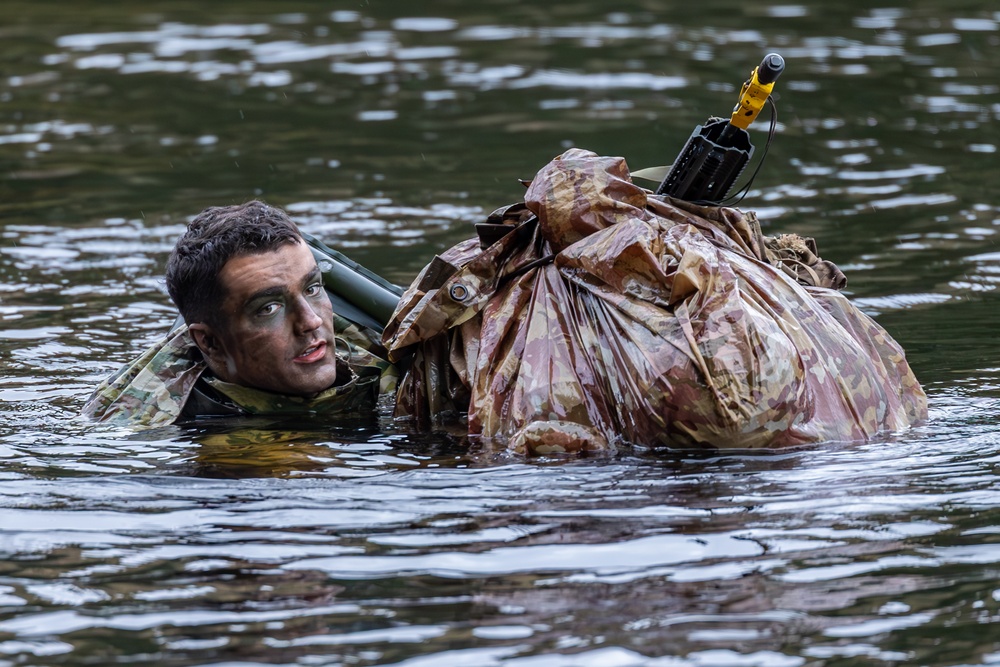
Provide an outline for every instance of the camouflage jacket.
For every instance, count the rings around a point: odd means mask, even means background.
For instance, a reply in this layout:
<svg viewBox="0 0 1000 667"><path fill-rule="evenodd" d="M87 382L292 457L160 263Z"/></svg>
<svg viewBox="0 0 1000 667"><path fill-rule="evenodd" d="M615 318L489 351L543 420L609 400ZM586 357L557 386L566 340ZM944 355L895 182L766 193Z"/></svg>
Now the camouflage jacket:
<svg viewBox="0 0 1000 667"><path fill-rule="evenodd" d="M173 423L186 413L184 409L200 378L240 414L280 417L347 413L374 408L378 393L394 391L396 375L394 366L367 349L370 345L370 337L358 327L336 316L335 323L338 363L338 378L350 378L310 399L273 393L226 383L206 373L207 368L185 325L178 327L99 385L83 407L83 414L98 420L143 427L154 427Z"/></svg>
<svg viewBox="0 0 1000 667"><path fill-rule="evenodd" d="M823 440L864 440L883 430L903 428L926 416L926 398L896 341L837 291L847 281L836 266L817 257L813 241L793 235L765 238L754 215L730 208L700 206L655 195L633 184L624 160L572 149L543 168L531 182L524 203L498 211L480 228L480 236L452 247L428 265L406 291L382 339L392 359L413 355L397 393L396 414L426 421L467 413L469 433L487 444L522 453L611 451L620 440L651 447L749 448L793 445Z"/></svg>

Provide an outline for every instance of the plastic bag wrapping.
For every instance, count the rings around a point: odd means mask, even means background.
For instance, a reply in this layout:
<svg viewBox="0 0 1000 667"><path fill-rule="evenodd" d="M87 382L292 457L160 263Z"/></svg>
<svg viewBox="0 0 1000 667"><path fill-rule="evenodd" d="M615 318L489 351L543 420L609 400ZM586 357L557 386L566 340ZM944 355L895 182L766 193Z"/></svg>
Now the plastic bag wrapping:
<svg viewBox="0 0 1000 667"><path fill-rule="evenodd" d="M902 429L926 416L926 399L897 342L836 290L847 281L836 266L817 257L812 241L795 236L764 237L754 215L730 208L704 207L656 196L632 184L624 160L572 149L542 168L530 185L523 204L534 216L508 214L511 231L484 249L475 238L456 245L430 263L403 296L383 339L393 361L410 355L411 363L397 394L396 415L434 421L468 413L468 432L489 444L525 454L612 451L621 441L651 447L740 448L777 447L829 440L866 440L880 431Z"/></svg>

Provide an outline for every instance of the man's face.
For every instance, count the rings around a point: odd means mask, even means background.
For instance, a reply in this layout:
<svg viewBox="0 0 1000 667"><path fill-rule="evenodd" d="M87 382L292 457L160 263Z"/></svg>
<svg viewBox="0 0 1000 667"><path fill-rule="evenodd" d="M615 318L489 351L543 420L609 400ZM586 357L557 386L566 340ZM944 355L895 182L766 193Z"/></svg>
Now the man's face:
<svg viewBox="0 0 1000 667"><path fill-rule="evenodd" d="M203 324L191 325L192 334L217 376L228 382L290 395L312 396L330 387L336 378L336 364L332 307L323 287L321 275L310 249L302 241L283 245L277 251L231 258L224 266L219 277L225 295L222 307L222 326L213 328Z"/></svg>

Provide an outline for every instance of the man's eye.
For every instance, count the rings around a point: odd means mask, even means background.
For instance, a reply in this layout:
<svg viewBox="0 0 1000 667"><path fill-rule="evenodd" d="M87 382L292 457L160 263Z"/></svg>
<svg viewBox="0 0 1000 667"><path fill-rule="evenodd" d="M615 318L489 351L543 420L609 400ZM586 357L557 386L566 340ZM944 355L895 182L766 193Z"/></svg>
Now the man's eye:
<svg viewBox="0 0 1000 667"><path fill-rule="evenodd" d="M272 302L265 305L258 310L257 313L260 316L268 316L272 315L276 313L280 307L280 303Z"/></svg>
<svg viewBox="0 0 1000 667"><path fill-rule="evenodd" d="M305 291L306 295L310 297L316 296L322 293L323 288L321 283L318 282L308 285Z"/></svg>

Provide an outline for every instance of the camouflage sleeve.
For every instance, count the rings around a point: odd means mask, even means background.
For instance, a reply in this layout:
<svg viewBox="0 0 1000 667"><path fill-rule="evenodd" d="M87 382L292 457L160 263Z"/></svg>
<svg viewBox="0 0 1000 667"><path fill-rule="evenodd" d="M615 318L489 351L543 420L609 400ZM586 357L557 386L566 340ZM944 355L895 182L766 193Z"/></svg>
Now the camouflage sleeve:
<svg viewBox="0 0 1000 667"><path fill-rule="evenodd" d="M193 386L205 369L205 365L198 354L185 326L181 326L149 348L135 360L127 364L99 385L83 407L83 414L97 420L149 427L172 423L180 414Z"/></svg>

